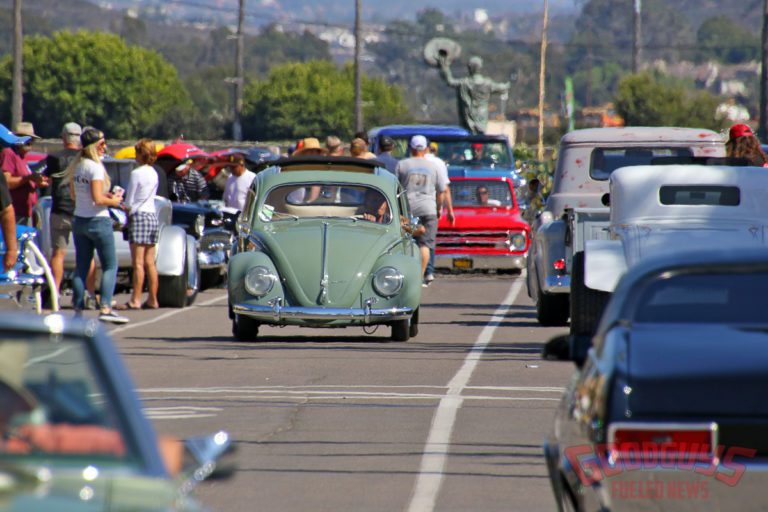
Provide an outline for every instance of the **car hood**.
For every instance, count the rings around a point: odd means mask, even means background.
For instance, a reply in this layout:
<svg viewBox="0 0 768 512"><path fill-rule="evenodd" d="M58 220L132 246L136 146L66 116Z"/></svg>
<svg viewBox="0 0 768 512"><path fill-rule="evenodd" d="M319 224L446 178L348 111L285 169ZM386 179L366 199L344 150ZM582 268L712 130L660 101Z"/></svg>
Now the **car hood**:
<svg viewBox="0 0 768 512"><path fill-rule="evenodd" d="M682 247L690 251L696 250L709 251L714 247L751 248L760 248L766 245L765 241L762 235L763 226L746 222L714 224L710 221L686 222L686 226L678 227L666 225L659 226L650 224L632 227L633 233L623 236L628 266L652 256L678 253Z"/></svg>
<svg viewBox="0 0 768 512"><path fill-rule="evenodd" d="M149 478L132 474L126 471L115 472L106 470L87 480L84 477L85 471L83 467L62 469L54 467L23 469L16 467L0 467L0 509L9 512L39 510L64 510L73 512L86 511L132 510L138 512L181 510L194 510L196 505L192 501L180 496L173 481L161 478ZM42 470L48 475L45 479L39 479ZM93 469L99 465L88 466Z"/></svg>
<svg viewBox="0 0 768 512"><path fill-rule="evenodd" d="M395 241L391 231L394 227L362 221L327 219L313 219L296 222L286 221L271 224L270 229L263 231L263 239L273 256L273 260L294 299L306 306L347 307L360 306L360 293L380 255ZM325 253L325 271L328 277L325 297L321 295L323 276L323 257Z"/></svg>
<svg viewBox="0 0 768 512"><path fill-rule="evenodd" d="M699 417L746 416L768 417L768 329L758 330L740 329L709 324L691 325L650 324L645 326L635 325L631 330L628 342L628 375L625 382L632 390L628 401L633 417L656 416L668 417L693 416Z"/></svg>
<svg viewBox="0 0 768 512"><path fill-rule="evenodd" d="M445 215L441 216L438 228L445 231L467 230L512 229L527 229L528 227L521 217L518 211L512 208L500 207L494 207L490 208L454 208L455 221L452 226Z"/></svg>

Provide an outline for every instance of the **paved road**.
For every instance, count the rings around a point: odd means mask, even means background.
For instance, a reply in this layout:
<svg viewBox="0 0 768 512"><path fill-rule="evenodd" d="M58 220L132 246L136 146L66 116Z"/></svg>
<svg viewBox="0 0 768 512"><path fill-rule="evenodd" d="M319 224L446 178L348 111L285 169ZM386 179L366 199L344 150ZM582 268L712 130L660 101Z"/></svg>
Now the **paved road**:
<svg viewBox="0 0 768 512"><path fill-rule="evenodd" d="M407 343L390 342L388 327L367 335L359 328L336 330L262 328L260 343L241 343L231 340L224 289L201 292L194 307L188 309L130 312L132 323L114 330L115 339L131 371L147 412L160 433L190 436L226 428L238 442L237 471L233 478L205 483L197 490L201 500L215 511L271 510L276 511L534 511L555 509L541 451L542 438L551 427L554 409L573 370L572 363L543 361L539 356L543 341L564 330L538 327L522 276L468 275L442 275L423 295L420 335Z"/></svg>

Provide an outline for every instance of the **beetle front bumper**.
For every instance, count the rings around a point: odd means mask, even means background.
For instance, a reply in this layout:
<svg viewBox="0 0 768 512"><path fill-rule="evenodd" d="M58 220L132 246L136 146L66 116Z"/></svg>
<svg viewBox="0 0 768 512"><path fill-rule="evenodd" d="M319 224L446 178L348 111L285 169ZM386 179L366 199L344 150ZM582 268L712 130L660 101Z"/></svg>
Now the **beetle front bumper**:
<svg viewBox="0 0 768 512"><path fill-rule="evenodd" d="M272 299L268 305L235 304L231 307L235 314L243 315L267 323L278 323L288 320L311 321L332 321L341 320L363 325L384 323L390 321L403 320L409 318L415 310L409 307L395 307L384 309L374 309L371 302L362 308L335 308L288 306L282 306L282 299Z"/></svg>

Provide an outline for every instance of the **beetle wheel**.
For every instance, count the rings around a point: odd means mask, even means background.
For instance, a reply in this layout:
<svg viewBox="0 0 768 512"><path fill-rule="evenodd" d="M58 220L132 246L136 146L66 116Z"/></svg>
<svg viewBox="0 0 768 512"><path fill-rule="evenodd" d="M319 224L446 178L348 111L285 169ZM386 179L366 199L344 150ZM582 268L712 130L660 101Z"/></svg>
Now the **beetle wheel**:
<svg viewBox="0 0 768 512"><path fill-rule="evenodd" d="M232 332L236 340L241 341L256 341L258 336L259 323L253 319L249 317L237 314L234 314L235 317L232 322Z"/></svg>
<svg viewBox="0 0 768 512"><path fill-rule="evenodd" d="M391 335L391 339L394 341L403 342L407 342L410 337L410 319L405 319L403 320L399 320L391 323L392 330Z"/></svg>

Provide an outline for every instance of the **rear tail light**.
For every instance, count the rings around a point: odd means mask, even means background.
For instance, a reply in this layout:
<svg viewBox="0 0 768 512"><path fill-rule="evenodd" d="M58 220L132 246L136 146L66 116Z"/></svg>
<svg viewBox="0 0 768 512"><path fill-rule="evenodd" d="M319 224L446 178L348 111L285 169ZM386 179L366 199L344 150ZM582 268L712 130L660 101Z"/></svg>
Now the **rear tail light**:
<svg viewBox="0 0 768 512"><path fill-rule="evenodd" d="M646 423L620 422L609 425L608 432L608 448L613 459L630 457L634 458L650 451L675 457L683 456L687 459L712 461L715 457L718 439L718 426L715 422L690 424L684 423Z"/></svg>
<svg viewBox="0 0 768 512"><path fill-rule="evenodd" d="M554 261L553 266L555 270L559 271L563 271L565 268L565 260L563 259L559 259Z"/></svg>

